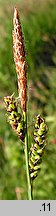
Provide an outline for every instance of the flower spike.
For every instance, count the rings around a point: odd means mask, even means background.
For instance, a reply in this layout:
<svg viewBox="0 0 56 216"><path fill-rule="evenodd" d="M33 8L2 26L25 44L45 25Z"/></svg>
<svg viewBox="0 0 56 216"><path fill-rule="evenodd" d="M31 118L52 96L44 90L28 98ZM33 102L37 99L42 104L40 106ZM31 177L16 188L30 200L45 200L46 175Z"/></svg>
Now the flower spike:
<svg viewBox="0 0 56 216"><path fill-rule="evenodd" d="M26 76L27 72L27 66L25 58L25 52L24 41L21 27L20 20L17 8L15 8L14 11L14 16L13 23L14 27L13 34L13 41L14 57L14 61L16 66L16 70L18 78L18 86L19 96L21 104L22 109L25 113L26 109L27 93L27 80Z"/></svg>
<svg viewBox="0 0 56 216"><path fill-rule="evenodd" d="M42 157L44 150L44 149L46 145L46 141L45 143L47 131L48 129L44 119L39 115L37 115L35 124L34 135L34 143L30 150L29 155L29 162L30 176L33 181L35 178L36 178L41 167Z"/></svg>
<svg viewBox="0 0 56 216"><path fill-rule="evenodd" d="M15 98L14 99L14 95L9 96L5 97L4 98L5 105L7 112L8 110L9 115L8 116L8 120L13 129L17 134L19 138L23 141L24 141L24 133L25 131L23 118L21 113L18 112L18 109Z"/></svg>

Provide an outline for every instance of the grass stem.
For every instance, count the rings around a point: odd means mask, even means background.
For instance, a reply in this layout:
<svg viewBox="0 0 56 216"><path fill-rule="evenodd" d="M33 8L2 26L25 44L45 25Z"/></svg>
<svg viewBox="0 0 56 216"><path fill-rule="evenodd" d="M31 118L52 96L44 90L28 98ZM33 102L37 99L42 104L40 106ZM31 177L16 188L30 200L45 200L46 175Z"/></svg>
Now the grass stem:
<svg viewBox="0 0 56 216"><path fill-rule="evenodd" d="M28 139L27 126L27 114L28 113L24 112L24 119L26 127L25 141L25 153L26 167L27 178L28 186L28 196L29 200L32 200L32 187L30 178L29 165L29 158L28 145Z"/></svg>

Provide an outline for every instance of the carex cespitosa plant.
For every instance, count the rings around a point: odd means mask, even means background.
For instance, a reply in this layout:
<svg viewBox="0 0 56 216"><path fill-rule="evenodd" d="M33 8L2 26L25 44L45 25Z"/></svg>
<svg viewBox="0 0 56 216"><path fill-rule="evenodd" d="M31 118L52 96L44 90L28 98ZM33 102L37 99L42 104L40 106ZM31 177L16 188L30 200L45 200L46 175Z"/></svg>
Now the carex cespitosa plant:
<svg viewBox="0 0 56 216"><path fill-rule="evenodd" d="M46 139L47 131L48 129L44 119L38 114L35 118L33 136L33 143L29 150L28 136L27 117L27 66L25 50L23 34L22 35L22 30L20 22L19 14L17 8L15 8L14 10L13 27L14 25L13 36L13 45L14 59L18 81L18 94L19 94L18 98L19 99L15 98L14 93L10 96L5 96L4 99L5 105L8 115L8 120L10 124L13 129L17 134L19 138L24 146L25 157L26 163L26 169L28 185L28 196L29 200L33 199L32 194L33 187L32 186L34 180L38 175L39 171L41 167L42 158L46 144ZM21 107L20 108L20 109L17 108Z"/></svg>

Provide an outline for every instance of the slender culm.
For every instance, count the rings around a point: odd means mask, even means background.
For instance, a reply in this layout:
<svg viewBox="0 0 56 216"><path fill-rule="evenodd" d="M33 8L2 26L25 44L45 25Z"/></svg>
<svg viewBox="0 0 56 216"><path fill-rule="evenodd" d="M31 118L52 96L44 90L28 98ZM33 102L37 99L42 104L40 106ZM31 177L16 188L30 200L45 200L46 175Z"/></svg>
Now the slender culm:
<svg viewBox="0 0 56 216"><path fill-rule="evenodd" d="M18 12L17 8L15 8L14 13L13 25L14 25L13 37L13 41L14 57L14 61L16 66L16 70L18 78L18 85L19 97L21 104L22 112L24 117L25 131L25 152L26 168L27 175L28 187L28 196L30 200L31 198L31 184L30 180L29 165L28 150L28 138L27 123L27 105L26 107L27 103L27 65L25 57L25 51L24 42L21 26Z"/></svg>
<svg viewBox="0 0 56 216"><path fill-rule="evenodd" d="M27 80L26 75L27 77L27 66L25 58L25 51L24 42L21 26L19 16L17 8L15 8L14 11L14 16L13 23L14 27L13 34L13 41L14 57L14 61L16 66L16 70L18 78L18 86L19 96L21 104L22 109L25 113L26 109L27 93Z"/></svg>

